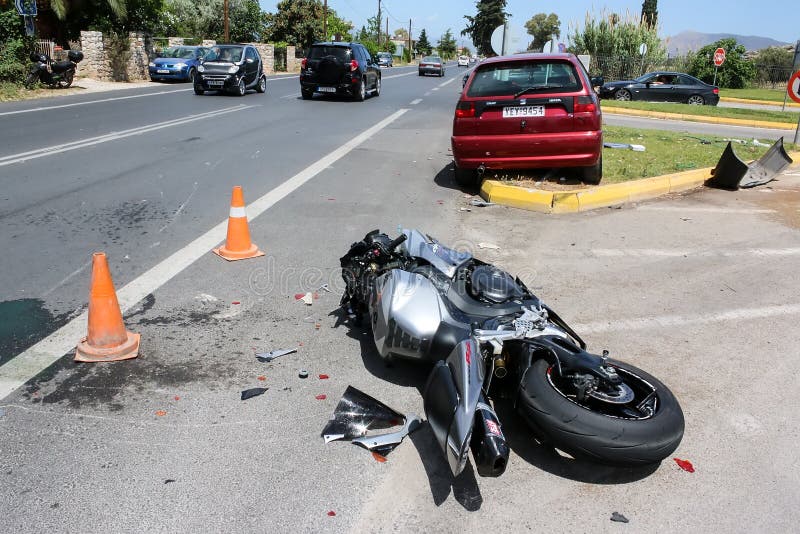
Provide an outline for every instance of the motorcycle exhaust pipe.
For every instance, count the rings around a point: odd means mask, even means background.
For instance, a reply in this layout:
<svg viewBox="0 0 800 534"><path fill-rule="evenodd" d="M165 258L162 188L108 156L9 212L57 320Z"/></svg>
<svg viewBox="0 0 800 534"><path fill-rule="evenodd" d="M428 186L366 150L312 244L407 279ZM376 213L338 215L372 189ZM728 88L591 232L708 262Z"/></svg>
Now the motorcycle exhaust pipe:
<svg viewBox="0 0 800 534"><path fill-rule="evenodd" d="M485 172L486 169L484 165L482 164L477 167L477 172L479 177L482 177Z"/></svg>
<svg viewBox="0 0 800 534"><path fill-rule="evenodd" d="M478 474L485 477L497 477L503 474L507 466L510 450L501 429L499 421L495 413L482 397L475 414L475 420L470 445Z"/></svg>
<svg viewBox="0 0 800 534"><path fill-rule="evenodd" d="M494 359L494 376L499 379L504 378L508 373L506 366L505 359L501 356L499 356Z"/></svg>

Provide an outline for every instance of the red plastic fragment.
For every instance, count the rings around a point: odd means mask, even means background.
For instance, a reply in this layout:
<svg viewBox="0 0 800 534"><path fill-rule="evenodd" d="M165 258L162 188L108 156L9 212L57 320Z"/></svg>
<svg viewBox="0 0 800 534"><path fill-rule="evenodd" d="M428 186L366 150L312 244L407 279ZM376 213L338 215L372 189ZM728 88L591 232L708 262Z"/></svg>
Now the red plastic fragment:
<svg viewBox="0 0 800 534"><path fill-rule="evenodd" d="M327 512L327 515L330 517L336 516L336 515L335 511L331 510Z"/></svg>
<svg viewBox="0 0 800 534"><path fill-rule="evenodd" d="M386 457L378 453L379 452L372 451L372 455L375 460L380 463L384 463L388 460L387 459Z"/></svg>
<svg viewBox="0 0 800 534"><path fill-rule="evenodd" d="M324 380L329 379L329 375L325 374L319 374L319 378L320 380Z"/></svg>
<svg viewBox="0 0 800 534"><path fill-rule="evenodd" d="M180 396L176 396L178 395L174 396L174 399L175 401L179 401L180 400Z"/></svg>
<svg viewBox="0 0 800 534"><path fill-rule="evenodd" d="M328 397L324 394L321 394L314 397L318 400L324 400Z"/></svg>
<svg viewBox="0 0 800 534"><path fill-rule="evenodd" d="M233 301L232 304L234 305L238 305L242 303L239 301Z"/></svg>
<svg viewBox="0 0 800 534"><path fill-rule="evenodd" d="M439 205L443 205L444 203L444 201L442 200L437 200L437 204Z"/></svg>
<svg viewBox="0 0 800 534"><path fill-rule="evenodd" d="M687 460L683 460L678 458L674 458L674 460L679 467L683 470L688 472L691 473L695 472L695 470L691 462Z"/></svg>
<svg viewBox="0 0 800 534"><path fill-rule="evenodd" d="M260 381L264 381L266 380L266 376L262 375L260 376L259 376L256 378Z"/></svg>
<svg viewBox="0 0 800 534"><path fill-rule="evenodd" d="M165 416L167 413L167 412L163 410L159 410L155 412L155 415L161 417L161 416Z"/></svg>
<svg viewBox="0 0 800 534"><path fill-rule="evenodd" d="M305 297L305 293L299 293L294 295L295 300L299 300Z"/></svg>

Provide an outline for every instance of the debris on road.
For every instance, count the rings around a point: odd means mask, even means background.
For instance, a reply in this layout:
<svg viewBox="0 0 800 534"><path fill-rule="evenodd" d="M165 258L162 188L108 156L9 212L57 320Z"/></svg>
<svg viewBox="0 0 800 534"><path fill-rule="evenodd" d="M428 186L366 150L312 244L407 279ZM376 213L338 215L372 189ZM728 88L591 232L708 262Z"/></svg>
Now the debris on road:
<svg viewBox="0 0 800 534"><path fill-rule="evenodd" d="M253 388L245 390L241 392L241 400L243 401L264 394L269 388L262 388Z"/></svg>
<svg viewBox="0 0 800 534"><path fill-rule="evenodd" d="M318 377L321 380L325 380L329 379L329 375L325 374L319 374Z"/></svg>
<svg viewBox="0 0 800 534"><path fill-rule="evenodd" d="M166 479L164 482L164 484L167 484L176 482L176 479Z"/></svg>
<svg viewBox="0 0 800 534"><path fill-rule="evenodd" d="M677 458L674 458L674 460L679 467L683 470L690 473L694 473L695 471L694 467L690 461Z"/></svg>
<svg viewBox="0 0 800 534"><path fill-rule="evenodd" d="M384 463L387 462L387 458L379 453L375 451L372 451L372 455L375 460L380 463Z"/></svg>
<svg viewBox="0 0 800 534"><path fill-rule="evenodd" d="M305 370L300 370L298 374L298 377L302 379L306 379L309 375L309 372Z"/></svg>
<svg viewBox="0 0 800 534"><path fill-rule="evenodd" d="M398 446L407 435L421 426L421 419L415 415L403 415L379 401L355 388L349 385L334 411L334 415L322 430L322 436L326 443L337 440L348 440L384 457ZM367 435L368 431L392 428L402 426L398 431L375 435Z"/></svg>
<svg viewBox="0 0 800 534"><path fill-rule="evenodd" d="M481 207L493 206L496 203L486 201L482 199L472 199L471 198L470 203L472 206Z"/></svg>
<svg viewBox="0 0 800 534"><path fill-rule="evenodd" d="M266 380L266 376L262 375L261 375L257 377L257 380L261 381L265 381Z"/></svg>
<svg viewBox="0 0 800 534"><path fill-rule="evenodd" d="M478 249L500 250L500 246L490 243L489 243L482 242L477 244Z"/></svg>
<svg viewBox="0 0 800 534"><path fill-rule="evenodd" d="M753 138L752 143L753 146L764 147L770 147L771 145L767 143L763 143L758 140L759 139Z"/></svg>
<svg viewBox="0 0 800 534"><path fill-rule="evenodd" d="M629 520L623 515L615 511L613 511L610 520L614 522L627 523L629 523Z"/></svg>
<svg viewBox="0 0 800 534"><path fill-rule="evenodd" d="M783 138L780 138L757 160L748 165L738 157L732 147L732 142L728 143L716 166L712 171L712 177L704 183L708 186L735 191L741 188L748 188L765 184L775 179L776 176L793 162L785 150L783 144Z"/></svg>
<svg viewBox="0 0 800 534"><path fill-rule="evenodd" d="M155 413L156 416L161 417L166 415L168 413L164 410L157 410Z"/></svg>
<svg viewBox="0 0 800 534"><path fill-rule="evenodd" d="M616 143L608 142L604 142L603 145L605 148L618 149L628 149L633 151L642 152L646 151L646 147L642 145L636 144Z"/></svg>
<svg viewBox="0 0 800 534"><path fill-rule="evenodd" d="M283 356L297 352L297 348L293 348L289 349L279 349L264 353L256 353L256 357L260 362L264 363L268 363L279 357Z"/></svg>
<svg viewBox="0 0 800 534"><path fill-rule="evenodd" d="M460 209L459 207L459 211L464 212L471 212L471 209L465 207L461 207Z"/></svg>
<svg viewBox="0 0 800 534"><path fill-rule="evenodd" d="M327 515L330 517L336 516L336 512L332 510L331 510L327 512Z"/></svg>
<svg viewBox="0 0 800 534"><path fill-rule="evenodd" d="M330 285L326 283L317 288L317 291L321 291L319 290L325 291L329 293L333 292L332 291L329 286Z"/></svg>
<svg viewBox="0 0 800 534"><path fill-rule="evenodd" d="M324 394L320 394L314 397L316 398L314 399L319 400L326 400L327 398L328 397Z"/></svg>
<svg viewBox="0 0 800 534"><path fill-rule="evenodd" d="M310 291L305 293L295 294L294 298L297 300L304 302L307 305L312 305L313 303L313 295Z"/></svg>

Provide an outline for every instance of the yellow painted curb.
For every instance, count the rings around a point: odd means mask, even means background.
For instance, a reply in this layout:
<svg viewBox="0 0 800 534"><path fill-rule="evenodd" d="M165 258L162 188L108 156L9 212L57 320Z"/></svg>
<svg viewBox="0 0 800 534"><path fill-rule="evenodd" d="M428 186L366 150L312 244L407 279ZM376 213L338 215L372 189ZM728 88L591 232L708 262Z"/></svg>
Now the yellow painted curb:
<svg viewBox="0 0 800 534"><path fill-rule="evenodd" d="M774 129L789 130L795 127L792 123L782 123L780 122L714 117L650 111L615 107L602 107L603 113L628 115L673 120L679 120L710 123Z"/></svg>
<svg viewBox="0 0 800 534"><path fill-rule="evenodd" d="M481 196L488 201L513 207L545 213L550 213L552 210L553 192L525 188L517 186L508 185L496 180L484 180L481 189Z"/></svg>
<svg viewBox="0 0 800 534"><path fill-rule="evenodd" d="M762 105L782 105L784 102L768 101L762 100L750 99L731 97L720 97L720 101L738 103ZM793 101L788 98L786 104L789 107L795 107L800 108L800 104Z"/></svg>

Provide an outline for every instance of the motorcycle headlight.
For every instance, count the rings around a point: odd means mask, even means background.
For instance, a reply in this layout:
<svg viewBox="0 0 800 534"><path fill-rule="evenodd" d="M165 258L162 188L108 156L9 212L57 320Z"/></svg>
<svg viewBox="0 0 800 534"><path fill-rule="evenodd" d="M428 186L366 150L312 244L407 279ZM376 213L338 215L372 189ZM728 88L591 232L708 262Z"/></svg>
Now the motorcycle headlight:
<svg viewBox="0 0 800 534"><path fill-rule="evenodd" d="M150 62L149 65L149 67L156 67L156 64L154 62Z"/></svg>
<svg viewBox="0 0 800 534"><path fill-rule="evenodd" d="M175 68L182 69L187 67L187 64L185 63L176 63L174 66Z"/></svg>
<svg viewBox="0 0 800 534"><path fill-rule="evenodd" d="M236 74L238 71L240 66L234 65L228 69L228 73L231 74Z"/></svg>
<svg viewBox="0 0 800 534"><path fill-rule="evenodd" d="M203 65L199 65L197 68L197 71L201 73L202 73L206 70L205 69Z"/></svg>

